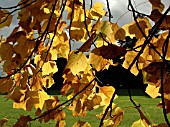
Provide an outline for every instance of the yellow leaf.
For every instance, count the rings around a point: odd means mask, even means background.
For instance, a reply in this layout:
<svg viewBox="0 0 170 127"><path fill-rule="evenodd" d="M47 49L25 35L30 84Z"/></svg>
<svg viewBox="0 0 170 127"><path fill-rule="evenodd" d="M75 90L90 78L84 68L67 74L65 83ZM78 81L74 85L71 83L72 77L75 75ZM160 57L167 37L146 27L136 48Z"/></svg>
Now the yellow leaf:
<svg viewBox="0 0 170 127"><path fill-rule="evenodd" d="M58 121L58 122L65 119L66 115L64 111L60 110L58 110L57 114L55 116L54 120Z"/></svg>
<svg viewBox="0 0 170 127"><path fill-rule="evenodd" d="M123 63L123 67L127 69L128 69L128 68L136 56L137 54L138 53L134 51L130 51L125 54L125 59ZM132 72L130 73L134 73L132 74L137 75L139 73L139 69L142 69L145 62L145 59L144 58L140 56L138 60L138 61L139 62L134 64L130 71ZM138 63L138 67L137 66Z"/></svg>
<svg viewBox="0 0 170 127"><path fill-rule="evenodd" d="M35 91L42 90L42 77L37 76L33 76L33 77L29 79L30 87L31 90Z"/></svg>
<svg viewBox="0 0 170 127"><path fill-rule="evenodd" d="M95 3L91 9L92 10L90 10L93 17L97 19L98 19L99 15L101 17L105 15L107 13L105 12L107 11L103 10L104 4L103 4L99 2L95 2Z"/></svg>
<svg viewBox="0 0 170 127"><path fill-rule="evenodd" d="M98 71L102 70L108 63L109 65L109 61L101 56L100 54L100 50L96 48L92 50L89 56L89 61L88 61L91 66L92 64L92 67L96 69Z"/></svg>
<svg viewBox="0 0 170 127"><path fill-rule="evenodd" d="M70 37L76 40L77 41L81 40L84 36L85 32L84 29L81 28L79 29L70 30Z"/></svg>
<svg viewBox="0 0 170 127"><path fill-rule="evenodd" d="M160 87L156 87L158 86L148 84L148 85L145 92L150 96L153 98L155 98L162 95L159 93L160 89Z"/></svg>
<svg viewBox="0 0 170 127"><path fill-rule="evenodd" d="M42 80L43 84L43 85L45 88L49 88L55 83L53 78L50 76L45 76L47 77L43 78L43 82Z"/></svg>
<svg viewBox="0 0 170 127"><path fill-rule="evenodd" d="M111 100L113 93L114 95L115 89L115 88L111 86L104 86L99 88L99 92L98 95L101 96L102 100L101 105L108 105L110 102L110 98ZM116 95L114 99L118 98L117 97Z"/></svg>
<svg viewBox="0 0 170 127"><path fill-rule="evenodd" d="M91 126L88 122L84 122L79 120L79 121L75 123L72 127L91 127Z"/></svg>
<svg viewBox="0 0 170 127"><path fill-rule="evenodd" d="M134 122L131 127L146 127L143 123L141 119L139 119L139 120Z"/></svg>
<svg viewBox="0 0 170 127"><path fill-rule="evenodd" d="M44 13L49 14L50 12L51 11L47 8L43 8L44 12Z"/></svg>
<svg viewBox="0 0 170 127"><path fill-rule="evenodd" d="M0 79L0 93L3 93L10 92L10 91L13 87L13 83L12 79L4 78L5 79Z"/></svg>
<svg viewBox="0 0 170 127"><path fill-rule="evenodd" d="M3 16L4 18L4 14L5 15L3 10L0 10L0 20Z"/></svg>
<svg viewBox="0 0 170 127"><path fill-rule="evenodd" d="M3 127L5 123L6 124L8 121L8 119L7 118L4 118L0 120L0 127Z"/></svg>
<svg viewBox="0 0 170 127"><path fill-rule="evenodd" d="M50 75L52 73L53 74L57 72L58 70L57 66L56 65L55 61L48 61L47 63L46 61L42 67L42 75Z"/></svg>
<svg viewBox="0 0 170 127"><path fill-rule="evenodd" d="M39 99L38 103L34 103L36 104L34 105L37 110L38 108L42 110L44 105L45 101L49 99L51 97L44 91L39 91L38 94L38 99Z"/></svg>
<svg viewBox="0 0 170 127"><path fill-rule="evenodd" d="M113 121L114 125L114 127L118 126L119 124L120 126L120 122L121 123L123 119L124 111L119 107L118 106L115 110L115 111L113 115L114 117L110 119Z"/></svg>
<svg viewBox="0 0 170 127"><path fill-rule="evenodd" d="M62 120L58 122L57 123L56 127L65 127L66 124L65 120Z"/></svg>
<svg viewBox="0 0 170 127"><path fill-rule="evenodd" d="M68 60L67 64L65 68L68 69L69 68L74 75L78 74L80 71L84 71L87 67L87 58L84 53L80 52L78 53L72 52L68 59Z"/></svg>
<svg viewBox="0 0 170 127"><path fill-rule="evenodd" d="M0 28L4 28L2 27L8 26L9 27L11 23L13 16L14 15L9 15L6 19L6 16L1 18L0 21L1 22L3 23L0 23Z"/></svg>

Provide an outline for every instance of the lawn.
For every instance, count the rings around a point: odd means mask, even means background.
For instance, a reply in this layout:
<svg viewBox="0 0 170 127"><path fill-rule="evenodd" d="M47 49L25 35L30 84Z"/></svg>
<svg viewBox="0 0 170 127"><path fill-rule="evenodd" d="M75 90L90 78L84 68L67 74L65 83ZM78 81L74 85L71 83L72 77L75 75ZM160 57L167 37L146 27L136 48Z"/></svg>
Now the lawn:
<svg viewBox="0 0 170 127"><path fill-rule="evenodd" d="M162 123L164 122L164 118L162 113L162 109L161 109L155 106L160 102L160 98L154 99L152 99L146 95L146 94L141 91L137 90L133 90L132 92L133 98L136 102L140 103L143 111L144 111L146 115L149 120L153 121L153 123ZM118 93L119 97L116 101L115 99L115 103L125 111L124 119L120 127L130 127L134 121L138 120L139 119L139 115L136 109L132 107L134 106L132 104L129 100L129 96L128 98L127 93L125 90L122 90ZM20 115L30 115L33 117L35 117L34 112L36 110L30 111L32 112L21 110L23 109L13 109L12 106L12 101L10 100L6 101L6 100L4 97L4 95L0 95L0 119L4 118L5 117L9 119L9 122L4 126L6 127L10 127L16 122ZM99 122L101 122L96 118L96 114L100 113L102 108L99 108L99 109L92 111L88 112L88 115L85 117L73 117L72 118L71 113L69 110L65 109L65 111L67 115L66 121L67 123L66 127L71 127L76 121L80 120L84 121L87 121L92 125L90 126L95 127L99 126ZM54 121L50 121L49 123L43 123L41 124L37 121L31 123L31 127L45 127L47 126L54 127L55 125ZM168 116L169 118L170 120L170 116Z"/></svg>

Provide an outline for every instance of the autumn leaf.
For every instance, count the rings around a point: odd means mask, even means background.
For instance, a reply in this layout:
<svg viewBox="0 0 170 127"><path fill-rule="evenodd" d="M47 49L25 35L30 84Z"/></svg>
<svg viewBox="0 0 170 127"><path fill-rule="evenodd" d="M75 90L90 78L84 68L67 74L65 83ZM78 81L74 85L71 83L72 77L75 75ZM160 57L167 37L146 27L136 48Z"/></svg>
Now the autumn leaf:
<svg viewBox="0 0 170 127"><path fill-rule="evenodd" d="M113 112L113 118L110 119L112 120L114 124L113 127L115 127L121 124L122 120L123 120L124 112L120 107L117 107L115 110L114 114Z"/></svg>
<svg viewBox="0 0 170 127"><path fill-rule="evenodd" d="M62 121L57 122L56 127L65 127L66 123L65 120L60 120Z"/></svg>
<svg viewBox="0 0 170 127"><path fill-rule="evenodd" d="M132 126L130 127L146 127L143 123L141 119L140 119L136 121L132 124Z"/></svg>
<svg viewBox="0 0 170 127"><path fill-rule="evenodd" d="M49 88L55 83L53 78L50 76L45 76L47 77L43 78L42 83L43 81L43 85L45 88Z"/></svg>
<svg viewBox="0 0 170 127"><path fill-rule="evenodd" d="M144 127L149 127L151 123L144 114L141 109L137 107L136 109L137 109L140 115L141 119L142 125L144 125Z"/></svg>
<svg viewBox="0 0 170 127"><path fill-rule="evenodd" d="M92 44L96 37L96 33L94 32L90 37L78 50L78 52L88 52L90 49Z"/></svg>
<svg viewBox="0 0 170 127"><path fill-rule="evenodd" d="M75 123L72 127L91 127L89 123L88 122L84 122L79 120L79 121Z"/></svg>
<svg viewBox="0 0 170 127"><path fill-rule="evenodd" d="M97 50L98 49L100 53L99 56L100 54L103 58L108 59L113 59L114 61L114 58L120 57L125 55L126 53L126 49L125 48L110 44L107 46L103 46L96 49Z"/></svg>
<svg viewBox="0 0 170 127"><path fill-rule="evenodd" d="M154 11L153 9L149 17L152 21L157 22L162 16L162 14L160 13L158 9L154 9ZM170 15L166 15L166 16L163 21L161 25L160 26L161 29L168 29L169 31L170 27Z"/></svg>
<svg viewBox="0 0 170 127"><path fill-rule="evenodd" d="M66 116L65 112L61 110L58 110L56 115L55 116L54 120L58 121L59 122L62 120L64 120Z"/></svg>
<svg viewBox="0 0 170 127"><path fill-rule="evenodd" d="M98 2L96 2L93 6L90 11L94 19L95 18L96 18L104 16L106 13L105 9L104 11L103 9L104 5L102 3Z"/></svg>
<svg viewBox="0 0 170 127"><path fill-rule="evenodd" d="M0 93L3 93L1 94L8 92L10 92L13 87L13 83L14 84L12 80L13 79L7 78L3 78L5 79L0 79L0 86L1 90L0 88Z"/></svg>
<svg viewBox="0 0 170 127"><path fill-rule="evenodd" d="M161 13L163 11L165 6L163 5L165 4L162 4L161 0L155 0L157 1L153 0L149 0L149 1L152 5L152 10L158 9Z"/></svg>
<svg viewBox="0 0 170 127"><path fill-rule="evenodd" d="M96 69L98 71L102 70L108 63L109 65L109 61L101 56L100 53L100 49L96 48L94 49L90 52L89 59L89 61L88 61L91 66L92 64L92 67Z"/></svg>
<svg viewBox="0 0 170 127"><path fill-rule="evenodd" d="M6 118L2 118L0 121L0 127L3 127L7 122L8 124L8 119Z"/></svg>
<svg viewBox="0 0 170 127"><path fill-rule="evenodd" d="M139 73L139 69L142 69L144 65L145 61L146 60L142 57L140 55L138 59L136 64L136 61L135 63L131 69L130 72L135 75L137 75ZM127 69L128 69L128 68L136 56L137 54L138 53L134 51L130 51L131 52L127 52L125 55L125 59L123 63L123 67Z"/></svg>
<svg viewBox="0 0 170 127"><path fill-rule="evenodd" d="M48 61L47 63L46 61L42 67L42 75L48 75L52 73L53 74L57 72L58 70L57 66L56 65L55 61Z"/></svg>
<svg viewBox="0 0 170 127"><path fill-rule="evenodd" d="M0 46L0 55L2 60L11 60L14 53L14 50L12 45L8 43L2 43Z"/></svg>
<svg viewBox="0 0 170 127"><path fill-rule="evenodd" d="M87 58L84 53L80 52L78 53L77 54L74 50L70 55L68 59L68 61L66 65L65 69L68 69L69 68L73 74L74 75L78 74L80 71L84 71L86 69L87 65Z"/></svg>
<svg viewBox="0 0 170 127"><path fill-rule="evenodd" d="M144 19L139 19L137 20L140 27L145 34L148 35L149 28L150 30L151 28L151 24L150 24L148 19L146 18L142 18ZM132 22L128 29L129 29L129 33L131 34L135 34L136 38L142 38L143 36L142 32L141 32L135 22Z"/></svg>
<svg viewBox="0 0 170 127"><path fill-rule="evenodd" d="M0 16L0 28L2 28L6 26L8 26L9 27L13 18L13 15L9 14L9 16L7 17L8 14L4 14L9 12L6 10L2 10Z"/></svg>
<svg viewBox="0 0 170 127"><path fill-rule="evenodd" d="M148 84L148 85L145 91L150 97L155 98L162 95L159 93L160 87L153 85Z"/></svg>
<svg viewBox="0 0 170 127"><path fill-rule="evenodd" d="M101 33L106 36L110 36L108 37L112 36L110 35L112 32L112 24L108 21L102 21L98 20L96 23L96 24L93 25L92 31L93 31L97 32L95 33L99 35Z"/></svg>
<svg viewBox="0 0 170 127"><path fill-rule="evenodd" d="M50 96L44 91L39 91L38 94L38 103L36 103L35 101L34 106L37 110L38 108L42 110L45 102L46 100L50 99ZM36 97L35 96L35 98L36 98ZM28 102L27 101L27 103L28 103Z"/></svg>
<svg viewBox="0 0 170 127"><path fill-rule="evenodd" d="M108 105L110 103L110 99L111 99L115 91L115 88L112 86L104 86L99 88L99 93L97 95L101 96L102 100L101 105ZM117 97L116 95L114 99L118 98Z"/></svg>
<svg viewBox="0 0 170 127"><path fill-rule="evenodd" d="M24 127L28 126L27 123L33 120L32 119L29 115L26 116L20 116L20 117L17 122L12 126L15 127Z"/></svg>
<svg viewBox="0 0 170 127"><path fill-rule="evenodd" d="M23 90L15 89L12 93L8 98L13 99L11 100L15 100L13 101L19 103L24 101L25 95L25 90ZM7 94L7 96L8 96L8 95Z"/></svg>

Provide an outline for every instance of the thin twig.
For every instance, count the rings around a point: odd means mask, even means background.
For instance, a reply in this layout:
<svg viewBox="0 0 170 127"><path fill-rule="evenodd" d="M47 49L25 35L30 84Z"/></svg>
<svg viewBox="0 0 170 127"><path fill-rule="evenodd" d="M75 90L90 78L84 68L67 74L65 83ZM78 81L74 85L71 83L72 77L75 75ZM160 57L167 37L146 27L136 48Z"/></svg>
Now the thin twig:
<svg viewBox="0 0 170 127"><path fill-rule="evenodd" d="M53 38L52 36L51 42L46 55L45 62L47 58L47 57L51 47L52 47L53 41L55 37L57 32L57 28L61 18L62 18L62 15L64 11L66 4L67 0L66 0L64 4L63 5L63 9L62 7L61 13L59 17L55 26L54 33ZM52 10L52 13L54 13L56 5L58 0L56 0ZM46 37L45 36L45 38L46 38Z"/></svg>
<svg viewBox="0 0 170 127"><path fill-rule="evenodd" d="M110 108L111 111L110 112L112 112L112 104L117 92L117 90L116 88L113 94L111 100L110 98L110 102L105 111L103 115L101 121L100 119L100 123L99 127L102 127L103 123L104 120ZM112 113L110 113L110 114L111 114Z"/></svg>
<svg viewBox="0 0 170 127"><path fill-rule="evenodd" d="M35 2L37 1L36 0L32 1L31 3L29 3L26 5L20 8L18 8L8 13L4 13L6 14L7 14L7 15L4 20L1 21L0 24L4 23L9 17L11 14L17 11L27 7L34 3Z"/></svg>
<svg viewBox="0 0 170 127"><path fill-rule="evenodd" d="M161 89L160 87L161 91L160 89L161 93L161 98L162 102L163 112L166 123L170 126L170 124L168 118L166 114L166 106L164 98L164 69L166 62L166 57L165 59L168 49L169 40L170 36L170 31L166 39L162 48L163 57L163 61L161 71Z"/></svg>
<svg viewBox="0 0 170 127"><path fill-rule="evenodd" d="M152 32L150 33L149 34L145 41L144 42L144 43L141 48L141 49L133 60L131 64L129 65L128 70L129 72L133 66L143 52L145 48L150 42L154 35L156 31L160 26L165 18L170 9L170 7L169 7L158 21L157 24L156 22L152 29ZM130 89L128 87L128 93L131 101L136 107L136 104L134 102L132 98ZM129 6L132 6L131 0L129 0Z"/></svg>
<svg viewBox="0 0 170 127"><path fill-rule="evenodd" d="M86 14L85 5L85 0L83 0L83 4L84 16L84 23L87 33L87 34L90 39L90 35L86 21L86 16L87 18Z"/></svg>
<svg viewBox="0 0 170 127"><path fill-rule="evenodd" d="M109 7L109 2L110 1L106 0L108 12L109 14L109 22L111 22L111 18L113 17L111 13L110 6Z"/></svg>

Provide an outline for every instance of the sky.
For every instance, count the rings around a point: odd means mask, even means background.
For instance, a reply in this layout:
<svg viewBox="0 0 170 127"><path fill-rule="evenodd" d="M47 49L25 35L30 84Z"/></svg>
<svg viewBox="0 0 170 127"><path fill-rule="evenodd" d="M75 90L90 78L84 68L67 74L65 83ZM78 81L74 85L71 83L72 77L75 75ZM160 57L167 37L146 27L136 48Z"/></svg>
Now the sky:
<svg viewBox="0 0 170 127"><path fill-rule="evenodd" d="M113 16L112 22L116 22L120 17L121 15L122 17L118 23L121 27L122 26L125 24L129 23L133 20L132 13L127 11L128 0L107 0L109 1L109 5L111 10L111 12ZM137 8L137 10L146 14L150 13L152 8L150 2L149 4L148 0L133 0L131 1L135 4L133 5L140 5ZM14 15L15 17L12 22L12 23L9 28L7 27L4 28L0 30L0 35L2 35L2 34L6 36L9 35L9 34L16 24L17 24L16 15L17 17L16 12ZM0 7L8 7L17 4L19 0L0 0ZM107 9L106 2L106 0L93 0L93 4L95 2L100 2L104 4L106 6L103 8ZM170 4L169 0L162 0L162 1L166 7L167 8ZM88 2L91 0L86 0L86 3L88 6Z"/></svg>

